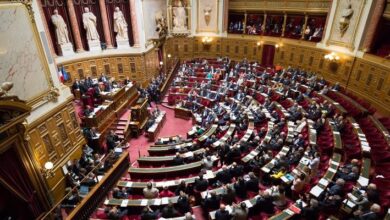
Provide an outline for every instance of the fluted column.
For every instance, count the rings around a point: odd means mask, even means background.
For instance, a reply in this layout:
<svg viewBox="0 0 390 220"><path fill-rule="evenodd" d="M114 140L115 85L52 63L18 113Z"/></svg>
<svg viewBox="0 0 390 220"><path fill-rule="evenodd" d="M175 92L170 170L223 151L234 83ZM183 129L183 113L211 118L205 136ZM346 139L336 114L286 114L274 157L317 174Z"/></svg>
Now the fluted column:
<svg viewBox="0 0 390 220"><path fill-rule="evenodd" d="M101 15L103 29L105 42L108 49L112 49L113 47L110 31L110 30L108 22L107 10L106 9L105 0L99 0L100 13Z"/></svg>
<svg viewBox="0 0 390 220"><path fill-rule="evenodd" d="M287 20L287 13L285 13L284 16L284 20L282 26L282 35L280 36L284 37L285 33L285 29Z"/></svg>
<svg viewBox="0 0 390 220"><path fill-rule="evenodd" d="M224 3L224 13L223 20L224 18L223 23L223 32L227 32L228 28L228 16L229 12L228 14L229 4L229 0L224 0L223 5Z"/></svg>
<svg viewBox="0 0 390 220"><path fill-rule="evenodd" d="M140 46L139 39L138 27L137 22L136 5L135 0L130 0L130 12L131 18L132 32L134 44L134 47L138 47Z"/></svg>
<svg viewBox="0 0 390 220"><path fill-rule="evenodd" d="M374 4L375 6L372 12L372 16L371 17L368 21L369 25L366 27L364 40L361 49L365 52L369 52L372 48L373 43L379 22L382 16L385 5L385 0L377 0Z"/></svg>
<svg viewBox="0 0 390 220"><path fill-rule="evenodd" d="M74 42L76 47L76 51L79 52L83 52L84 50L82 43L79 26L77 21L76 14L74 7L73 0L67 0L67 4L70 22L71 23L71 27L74 38Z"/></svg>

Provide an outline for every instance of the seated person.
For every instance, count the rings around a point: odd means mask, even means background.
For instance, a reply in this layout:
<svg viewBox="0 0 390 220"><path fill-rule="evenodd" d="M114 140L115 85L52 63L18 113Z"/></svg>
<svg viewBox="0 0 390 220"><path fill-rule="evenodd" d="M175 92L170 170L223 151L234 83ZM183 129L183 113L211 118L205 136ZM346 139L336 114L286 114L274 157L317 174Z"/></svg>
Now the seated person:
<svg viewBox="0 0 390 220"><path fill-rule="evenodd" d="M159 190L157 188L153 187L152 182L148 182L147 185L147 187L143 189L143 193L145 198L148 199L153 199L158 197L159 195Z"/></svg>
<svg viewBox="0 0 390 220"><path fill-rule="evenodd" d="M179 213L174 207L172 203L173 202L169 202L167 206L166 206L162 209L161 216L164 218L173 218L178 216L179 214Z"/></svg>
<svg viewBox="0 0 390 220"><path fill-rule="evenodd" d="M207 193L203 203L204 208L207 210L217 210L220 205L221 198L217 195L215 191L211 191L209 194L209 192Z"/></svg>
<svg viewBox="0 0 390 220"><path fill-rule="evenodd" d="M141 220L154 220L158 218L158 212L153 211L149 206L146 206L141 213Z"/></svg>
<svg viewBox="0 0 390 220"><path fill-rule="evenodd" d="M162 191L159 193L159 197L161 198L166 197L174 197L175 195L174 193L169 190L168 186L164 186Z"/></svg>
<svg viewBox="0 0 390 220"><path fill-rule="evenodd" d="M230 220L231 218L229 213L226 209L225 205L223 204L221 204L219 209L216 211L215 215L215 219L218 220Z"/></svg>

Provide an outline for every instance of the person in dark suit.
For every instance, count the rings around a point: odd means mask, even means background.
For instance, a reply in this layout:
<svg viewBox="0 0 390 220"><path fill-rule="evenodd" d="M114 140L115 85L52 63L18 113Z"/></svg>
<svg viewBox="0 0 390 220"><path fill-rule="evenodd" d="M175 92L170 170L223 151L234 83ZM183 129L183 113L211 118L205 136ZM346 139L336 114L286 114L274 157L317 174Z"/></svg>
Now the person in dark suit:
<svg viewBox="0 0 390 220"><path fill-rule="evenodd" d="M200 192L207 190L208 186L208 180L205 180L203 177L203 175L199 175L199 178L196 178L194 184L195 191L196 190Z"/></svg>
<svg viewBox="0 0 390 220"><path fill-rule="evenodd" d="M318 201L314 199L311 199L308 206L305 207L301 209L301 217L308 220L314 219L318 219L319 215Z"/></svg>
<svg viewBox="0 0 390 220"><path fill-rule="evenodd" d="M173 218L178 216L179 214L178 212L174 207L172 203L173 202L169 202L167 206L166 206L162 209L161 216L164 218Z"/></svg>
<svg viewBox="0 0 390 220"><path fill-rule="evenodd" d="M238 177L238 179L234 184L234 189L236 193L236 194L239 198L244 199L247 197L247 193L246 186L244 179L242 177Z"/></svg>
<svg viewBox="0 0 390 220"><path fill-rule="evenodd" d="M211 191L211 192L206 194L206 199L205 197L203 205L206 210L215 210L219 208L221 199L216 193L215 191ZM208 194L210 195L207 195Z"/></svg>
<svg viewBox="0 0 390 220"><path fill-rule="evenodd" d="M184 161L180 154L180 153L177 152L176 155L173 160L172 163L173 166L183 165L184 163Z"/></svg>
<svg viewBox="0 0 390 220"><path fill-rule="evenodd" d="M158 213L154 211L148 206L146 206L143 210L141 214L141 220L154 220L158 218Z"/></svg>
<svg viewBox="0 0 390 220"><path fill-rule="evenodd" d="M379 219L379 217L378 213L380 213L381 209L380 205L375 203L373 204L372 204L369 211L363 213L363 212L359 210L354 212L354 218L352 219L359 220L374 220Z"/></svg>
<svg viewBox="0 0 390 220"><path fill-rule="evenodd" d="M223 204L221 204L219 209L216 211L215 215L215 219L218 220L230 220L230 216L229 212L225 209L225 205Z"/></svg>
<svg viewBox="0 0 390 220"><path fill-rule="evenodd" d="M107 148L109 151L114 149L119 143L119 137L115 134L113 130L110 130L108 136L107 134L106 142Z"/></svg>
<svg viewBox="0 0 390 220"><path fill-rule="evenodd" d="M249 174L249 178L250 178L246 183L246 189L253 192L257 192L259 189L259 181L258 176L257 178L253 172L250 172Z"/></svg>
<svg viewBox="0 0 390 220"><path fill-rule="evenodd" d="M180 191L180 193L177 202L177 207L180 212L180 213L184 213L192 211L191 210L191 208L189 198L187 194L183 191Z"/></svg>
<svg viewBox="0 0 390 220"><path fill-rule="evenodd" d="M222 169L222 171L217 173L216 178L219 181L224 184L230 183L232 178L228 169L226 166L223 166Z"/></svg>
<svg viewBox="0 0 390 220"><path fill-rule="evenodd" d="M270 191L259 191L259 196L257 199L253 210L260 212L264 212L269 214L274 212L274 207L272 198L269 192Z"/></svg>

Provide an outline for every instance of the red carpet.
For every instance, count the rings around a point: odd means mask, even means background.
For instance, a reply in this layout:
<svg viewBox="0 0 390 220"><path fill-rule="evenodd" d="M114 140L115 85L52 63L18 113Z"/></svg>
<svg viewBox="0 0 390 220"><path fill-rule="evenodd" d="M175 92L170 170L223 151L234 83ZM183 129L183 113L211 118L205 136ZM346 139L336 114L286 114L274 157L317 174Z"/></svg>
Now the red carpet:
<svg viewBox="0 0 390 220"><path fill-rule="evenodd" d="M165 137L177 135L181 135L184 139L187 133L191 128L192 124L191 120L186 120L174 117L174 110L165 107L161 105L158 105L159 109L166 112L166 120L163 126L158 135L158 137ZM128 149L130 156L130 163L133 163L139 156L139 155L143 156L148 155L147 151L150 145L155 144L152 142L148 142L147 136L146 138L144 134L136 138L132 138L129 143L130 143L130 148Z"/></svg>

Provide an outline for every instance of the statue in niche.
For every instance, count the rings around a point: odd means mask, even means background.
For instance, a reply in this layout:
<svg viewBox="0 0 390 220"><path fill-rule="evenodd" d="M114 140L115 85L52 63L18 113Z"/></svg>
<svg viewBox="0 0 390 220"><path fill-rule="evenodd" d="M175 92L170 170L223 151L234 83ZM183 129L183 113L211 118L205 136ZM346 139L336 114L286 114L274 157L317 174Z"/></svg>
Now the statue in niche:
<svg viewBox="0 0 390 220"><path fill-rule="evenodd" d="M116 38L120 40L128 39L128 28L127 30L128 25L127 24L124 16L122 12L119 8L120 7L116 7L114 13L114 32L117 33Z"/></svg>
<svg viewBox="0 0 390 220"><path fill-rule="evenodd" d="M352 8L352 4L351 1L348 1L347 5L343 10L341 14L341 17L339 21L339 29L341 36L342 37L343 37L345 33L348 29L349 28L350 20L353 15L354 12Z"/></svg>
<svg viewBox="0 0 390 220"><path fill-rule="evenodd" d="M205 22L207 26L209 25L211 17L212 7L210 5L206 5L204 9L204 16Z"/></svg>
<svg viewBox="0 0 390 220"><path fill-rule="evenodd" d="M181 0L177 1L177 6L173 7L173 17L174 15L173 22L173 30L176 31L186 31L187 29L187 19L186 10Z"/></svg>
<svg viewBox="0 0 390 220"><path fill-rule="evenodd" d="M156 27L156 31L158 34L160 39L166 36L167 32L166 18L164 17L163 12L164 11L160 10L156 12L155 17Z"/></svg>
<svg viewBox="0 0 390 220"><path fill-rule="evenodd" d="M64 21L63 17L59 14L57 9L56 8L53 12L55 13L51 16L51 20L53 24L55 27L55 31L57 39L57 43L60 45L63 45L69 43L69 39L67 27L65 22Z"/></svg>
<svg viewBox="0 0 390 220"><path fill-rule="evenodd" d="M91 12L90 12L88 7L85 7L84 10L83 17L82 15L83 20L83 24L84 28L86 31L87 40L90 41L100 40L99 35L96 28L97 24L97 19L95 15Z"/></svg>

